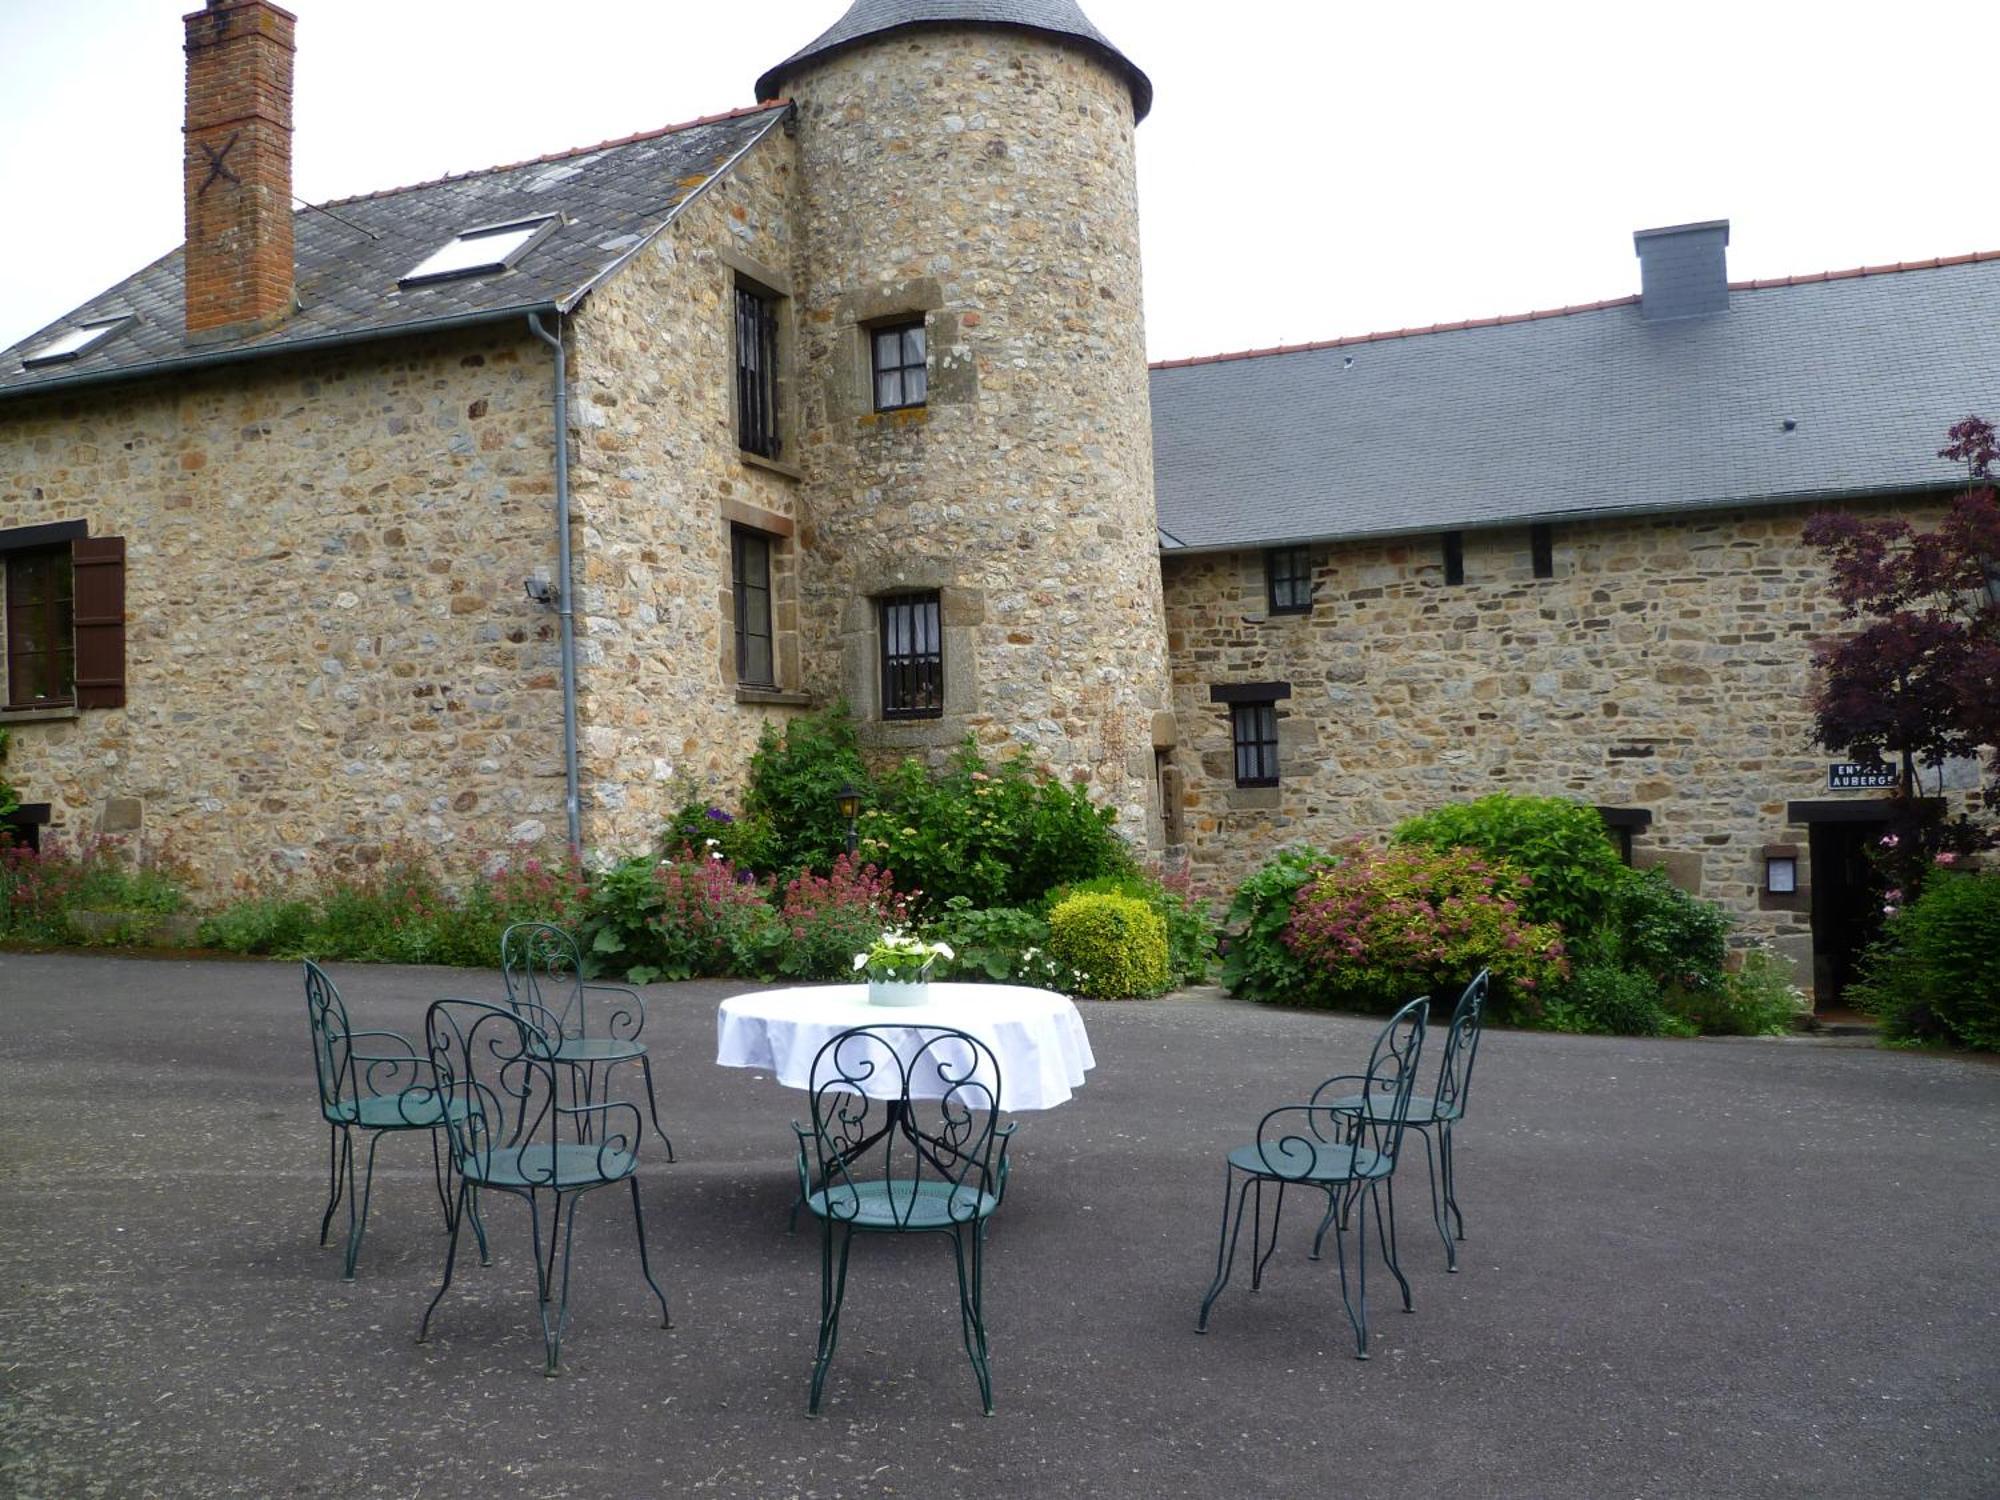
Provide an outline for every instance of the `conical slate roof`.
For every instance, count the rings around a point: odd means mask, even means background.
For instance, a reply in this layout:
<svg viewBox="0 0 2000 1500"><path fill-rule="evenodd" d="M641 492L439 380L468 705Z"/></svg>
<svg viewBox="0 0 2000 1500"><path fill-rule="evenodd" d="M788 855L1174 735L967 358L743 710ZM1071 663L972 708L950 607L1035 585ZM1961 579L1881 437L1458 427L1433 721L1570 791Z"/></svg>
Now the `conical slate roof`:
<svg viewBox="0 0 2000 1500"><path fill-rule="evenodd" d="M785 79L801 71L806 64L825 59L872 39L897 32L932 26L988 26L1037 32L1081 44L1127 81L1132 93L1135 122L1149 114L1153 96L1152 82L1085 17L1075 0L855 0L844 17L812 43L760 77L756 86L758 100L778 98Z"/></svg>

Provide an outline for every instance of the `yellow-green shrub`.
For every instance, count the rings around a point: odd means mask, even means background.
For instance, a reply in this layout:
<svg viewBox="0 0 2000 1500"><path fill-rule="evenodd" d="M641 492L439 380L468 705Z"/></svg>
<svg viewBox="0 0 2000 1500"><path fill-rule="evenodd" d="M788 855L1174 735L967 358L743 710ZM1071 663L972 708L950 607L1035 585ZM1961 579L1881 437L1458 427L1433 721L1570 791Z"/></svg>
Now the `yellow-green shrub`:
<svg viewBox="0 0 2000 1500"><path fill-rule="evenodd" d="M1169 979L1167 935L1165 922L1144 900L1111 893L1085 893L1059 902L1049 913L1049 952L1058 960L1077 993L1094 998L1127 998L1156 995L1165 990Z"/></svg>

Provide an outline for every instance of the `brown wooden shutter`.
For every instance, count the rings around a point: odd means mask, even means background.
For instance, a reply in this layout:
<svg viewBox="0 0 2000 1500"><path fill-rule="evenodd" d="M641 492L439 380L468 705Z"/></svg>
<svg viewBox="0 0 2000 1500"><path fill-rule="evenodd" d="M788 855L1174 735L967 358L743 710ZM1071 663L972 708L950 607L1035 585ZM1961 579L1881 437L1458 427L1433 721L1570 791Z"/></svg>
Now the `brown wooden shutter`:
<svg viewBox="0 0 2000 1500"><path fill-rule="evenodd" d="M78 709L122 707L125 701L125 540L121 537L78 538L71 544L74 573L75 690Z"/></svg>

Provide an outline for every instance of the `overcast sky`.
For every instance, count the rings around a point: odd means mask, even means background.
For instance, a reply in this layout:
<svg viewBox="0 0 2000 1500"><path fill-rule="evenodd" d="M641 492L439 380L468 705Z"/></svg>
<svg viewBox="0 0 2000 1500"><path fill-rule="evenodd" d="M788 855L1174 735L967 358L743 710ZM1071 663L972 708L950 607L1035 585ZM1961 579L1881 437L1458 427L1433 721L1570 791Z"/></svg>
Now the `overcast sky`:
<svg viewBox="0 0 2000 1500"><path fill-rule="evenodd" d="M1157 106L1139 132L1149 346L1155 359L1295 342L1594 300L1637 290L1632 229L1725 216L1732 221L1731 276L1770 276L2000 248L1999 3L1870 6L1752 0L1442 5L1376 0L1083 0L1088 15L1156 82ZM292 0L299 17L294 190L314 202L541 154L749 104L755 77L834 22L846 0ZM183 0L0 0L0 347L40 328L179 243Z"/></svg>

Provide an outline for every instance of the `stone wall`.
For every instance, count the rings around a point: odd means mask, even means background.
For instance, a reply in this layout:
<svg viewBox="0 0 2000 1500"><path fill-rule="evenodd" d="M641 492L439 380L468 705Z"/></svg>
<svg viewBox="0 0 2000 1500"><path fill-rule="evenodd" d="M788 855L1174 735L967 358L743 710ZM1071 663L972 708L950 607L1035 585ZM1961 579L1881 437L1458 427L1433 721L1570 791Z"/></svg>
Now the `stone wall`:
<svg viewBox="0 0 2000 1500"><path fill-rule="evenodd" d="M573 320L572 492L581 593L578 619L582 777L586 845L617 850L641 849L654 837L688 779L725 800L736 794L761 725L805 704L797 647L796 470L743 455L738 446L734 392L734 287L742 273L787 292L798 274L792 224L796 177L793 141L777 127L677 216L669 228L584 301ZM747 523L772 535L778 692L739 689L735 678L730 523Z"/></svg>
<svg viewBox="0 0 2000 1500"><path fill-rule="evenodd" d="M127 706L15 724L9 774L29 801L52 803L57 834L137 831L151 847L167 838L208 889L269 882L314 860L371 860L392 840L416 840L452 860L563 837L560 697L553 615L526 600L521 580L555 566L549 354L520 328L381 344L0 406L0 529L73 519L127 541Z"/></svg>
<svg viewBox="0 0 2000 1500"><path fill-rule="evenodd" d="M1434 805L1502 790L1551 795L1652 813L1634 841L1636 862L1663 864L1677 883L1728 906L1744 926L1803 960L1811 943L1807 903L1760 896L1765 845L1797 845L1802 889L1811 883L1807 828L1788 822L1787 802L1883 795L1826 790L1827 752L1812 743L1810 643L1841 628L1820 556L1801 541L1802 508L1569 524L1554 529L1553 578L1533 577L1528 528L1466 534L1463 585L1445 585L1436 536L1315 547L1312 613L1268 616L1261 552L1164 559L1170 654L1187 781L1184 814L1193 868L1204 883L1226 889L1283 844L1377 834ZM1279 709L1280 786L1235 787L1229 706L1210 701L1215 684L1288 681ZM1935 518L1935 506L1910 505L1912 520Z"/></svg>
<svg viewBox="0 0 2000 1500"><path fill-rule="evenodd" d="M812 64L787 85L797 102L805 281L799 310L804 473L802 624L806 679L817 688L840 687L856 705L868 744L936 752L972 734L992 750L1016 749L1088 785L1141 843L1158 837L1152 780L1155 729L1171 727L1166 708L1130 98L1128 86L1082 50L1010 31L940 29L897 35ZM880 720L875 597L933 587L943 596L945 714L936 720ZM867 333L872 324L922 317L929 337L930 401L919 409L877 414L872 407Z"/></svg>

